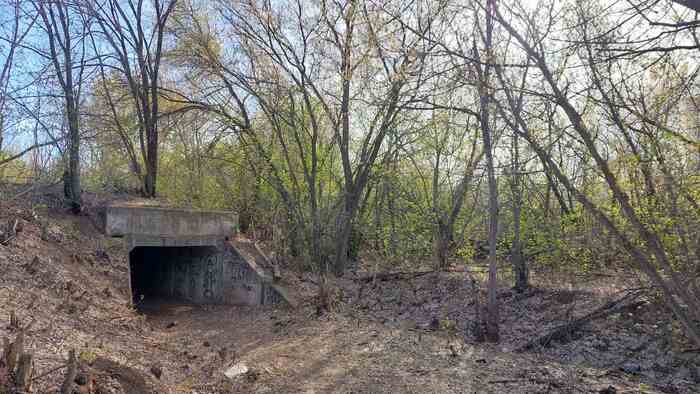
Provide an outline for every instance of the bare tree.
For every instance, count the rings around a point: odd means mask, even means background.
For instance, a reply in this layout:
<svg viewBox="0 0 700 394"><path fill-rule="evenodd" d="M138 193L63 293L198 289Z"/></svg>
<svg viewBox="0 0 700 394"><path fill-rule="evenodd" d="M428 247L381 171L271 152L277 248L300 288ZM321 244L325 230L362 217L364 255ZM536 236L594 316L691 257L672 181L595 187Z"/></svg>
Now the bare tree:
<svg viewBox="0 0 700 394"><path fill-rule="evenodd" d="M93 2L89 1L84 3L88 13L99 28L100 36L108 45L111 50L108 56L99 59L115 58L117 63L107 65L117 69L125 77L138 120L139 133L138 137L143 161L145 165L145 171L143 182L143 194L148 197L156 197L159 143L159 118L160 72L165 34L168 20L178 0L153 0L146 2L139 0L120 1L116 0Z"/></svg>
<svg viewBox="0 0 700 394"><path fill-rule="evenodd" d="M455 225L464 204L464 199L473 180L476 169L484 154L484 150L478 148L477 144L479 139L475 137L469 141L469 137L471 125L468 121L473 117L467 114L467 123L464 127L464 132L456 135L464 142L471 142L468 156L464 158L464 169L455 186L449 195L449 203L446 208L442 208L441 203L442 198L441 185L441 170L448 158L448 154L445 139L451 134L456 134L454 128L448 127L445 134L437 137L434 143L435 149L433 161L432 186L432 199L431 203L436 227L434 255L437 269L445 269L448 264L449 255L455 240Z"/></svg>
<svg viewBox="0 0 700 394"><path fill-rule="evenodd" d="M511 264L513 268L515 279L514 287L517 292L523 292L529 287L528 276L528 268L523 254L522 235L521 227L523 200L522 170L521 166L520 155L519 135L515 133L512 138L511 169L511 178L510 176L512 199L513 227L513 238L510 253Z"/></svg>
<svg viewBox="0 0 700 394"><path fill-rule="evenodd" d="M334 269L335 275L342 275L346 265L348 243L353 221L357 213L360 201L386 136L395 126L403 106L415 98L417 87L425 82L424 67L425 54L429 52L431 45L408 29L401 29L396 37L388 28L387 17L392 15L390 3L376 6L367 2L348 1L333 13L324 0L322 11L325 24L330 33L331 41L340 59L337 75L339 82L339 91L334 98L339 104L334 108L324 99L324 109L331 122L339 148L343 172L343 194L339 213L336 218ZM374 112L369 122L369 131L361 138L358 163L353 167L351 147L352 138L350 116L354 104L353 95L359 95L359 89L370 87L361 82L354 86L363 67L379 67L384 88L370 98ZM424 33L432 26L433 12L442 12L439 8L421 15L419 6L414 15L418 30ZM356 53L353 49L362 40L366 41L366 53ZM397 43L399 48L390 48L390 43ZM361 26L366 28L359 36Z"/></svg>
<svg viewBox="0 0 700 394"><path fill-rule="evenodd" d="M523 292L529 287L529 274L527 265L523 251L521 224L523 203L523 171L520 153L520 136L517 129L510 128L513 132L511 140L511 162L509 182L510 181L512 203L511 206L513 217L513 239L511 244L510 255L511 264L513 268L514 278L514 287L517 292ZM522 111L524 96L525 98L524 89L528 76L529 67L525 67L522 73L522 77L520 85L517 89L518 93L513 111ZM503 86L511 85L505 80L504 71L497 65L494 66L498 82ZM550 177L548 175L548 191L552 189ZM558 196L558 189L555 190Z"/></svg>
<svg viewBox="0 0 700 394"><path fill-rule="evenodd" d="M489 255L488 300L486 319L486 339L493 342L499 342L499 309L497 295L497 255L498 217L498 188L495 174L492 126L490 120L491 82L491 74L494 60L493 41L494 14L496 5L494 0L488 0L485 6L485 23L484 46L486 57L485 63L481 63L481 56L474 40L473 51L476 61L474 65L478 75L479 108L481 131L486 158L489 194L489 224L488 229Z"/></svg>
<svg viewBox="0 0 700 394"><path fill-rule="evenodd" d="M229 99L223 106L211 94L202 102L190 102L196 107L216 113L241 132L240 136L261 154L265 156L264 131L252 121L262 115L273 133L275 144L282 149L282 163L268 160L267 167L272 173L271 181L296 223L303 227L311 223L310 243L313 259L323 272L330 261L335 274L342 274L346 265L351 228L362 203L373 168L382 152L383 142L392 131L406 102L411 100L417 87L423 82L421 65L425 49L420 38L407 29L391 30L392 19L384 7L398 6L392 3L381 5L361 1L323 2L317 7L305 7L303 2L296 0L278 4L270 1L219 2L219 6L243 58L224 60L205 45L200 45L207 64L200 67L222 82ZM338 184L342 191L333 205L336 213L332 256L322 256L320 198L322 191L318 174L323 158L340 156L342 176ZM417 14L423 29L429 28L430 20ZM247 97L261 110L252 113ZM301 177L297 178L295 168L301 168ZM308 201L306 208L299 201ZM303 213L308 208L309 218Z"/></svg>
<svg viewBox="0 0 700 394"><path fill-rule="evenodd" d="M51 1L35 0L33 4L42 22L41 26L46 35L48 46L48 52L41 51L50 63L59 86L63 97L68 128L68 156L64 176L64 192L74 211L79 211L81 206L80 157L80 142L81 138L80 117L80 100L86 67L86 40L89 23L73 4L61 0Z"/></svg>
<svg viewBox="0 0 700 394"><path fill-rule="evenodd" d="M610 192L614 202L619 208L626 223L622 224L603 209L592 199L581 191L561 169L559 165L529 130L529 126L518 109L515 99L508 89L503 90L507 96L511 114L521 133L541 160L548 163L548 168L568 191L615 237L653 284L659 288L664 295L664 301L682 324L689 338L700 346L700 329L695 322L700 319L697 295L692 294L678 269L671 262L671 252L654 229L654 219L642 216L630 197L630 192L626 190L610 163L604 156L593 132L591 125L585 122L582 114L570 97L566 87L562 87L550 64L550 60L543 48L543 41L546 37L532 18L522 10L507 8L508 16L504 16L499 6L495 13L497 21L524 50L528 59L536 65L550 93L547 97L561 109L584 149L591 157ZM595 63L589 63L593 85L600 98L602 105L607 108L613 129L635 155L627 124L619 121L619 104L612 101L612 93L620 100L620 95L601 84ZM528 36L523 35L514 25L514 19L526 26ZM579 19L579 26L583 29L589 29L590 18ZM583 30L583 45L587 43L585 30ZM646 169L639 172L645 177Z"/></svg>

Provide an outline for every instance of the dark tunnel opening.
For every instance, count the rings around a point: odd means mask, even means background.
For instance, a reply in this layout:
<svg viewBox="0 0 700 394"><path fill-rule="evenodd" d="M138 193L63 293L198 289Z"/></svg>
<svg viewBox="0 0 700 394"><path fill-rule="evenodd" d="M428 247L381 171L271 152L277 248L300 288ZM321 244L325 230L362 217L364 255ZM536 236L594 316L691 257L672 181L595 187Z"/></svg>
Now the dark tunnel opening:
<svg viewBox="0 0 700 394"><path fill-rule="evenodd" d="M129 254L130 278L133 304L138 308L147 304L166 301L191 302L213 302L214 292L212 287L215 277L216 262L218 251L214 246L154 247L135 247Z"/></svg>

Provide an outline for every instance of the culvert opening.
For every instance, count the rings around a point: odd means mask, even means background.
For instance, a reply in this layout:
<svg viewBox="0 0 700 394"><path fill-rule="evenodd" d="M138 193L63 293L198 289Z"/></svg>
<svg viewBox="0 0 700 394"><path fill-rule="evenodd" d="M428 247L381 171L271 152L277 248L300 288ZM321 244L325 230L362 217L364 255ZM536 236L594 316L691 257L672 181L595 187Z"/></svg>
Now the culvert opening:
<svg viewBox="0 0 700 394"><path fill-rule="evenodd" d="M202 303L215 302L215 294L214 287L218 274L216 261L219 253L216 247L210 246L166 247L152 247L136 247L129 253L130 275L131 288L134 305L138 307L149 304L169 301Z"/></svg>

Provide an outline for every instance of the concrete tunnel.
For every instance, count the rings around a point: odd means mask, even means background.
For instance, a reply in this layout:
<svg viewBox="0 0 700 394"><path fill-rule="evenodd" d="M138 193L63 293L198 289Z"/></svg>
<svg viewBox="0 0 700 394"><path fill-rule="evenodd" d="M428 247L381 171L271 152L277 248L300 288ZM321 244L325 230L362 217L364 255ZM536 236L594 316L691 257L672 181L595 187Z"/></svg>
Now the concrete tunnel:
<svg viewBox="0 0 700 394"><path fill-rule="evenodd" d="M138 306L139 302L154 300L165 300L215 302L213 289L219 276L210 271L211 260L216 259L217 251L213 246L165 247L140 246L133 249L129 252L129 271L131 291L134 304Z"/></svg>
<svg viewBox="0 0 700 394"><path fill-rule="evenodd" d="M150 302L182 302L198 304L258 305L275 304L289 300L285 292L279 285L274 283L265 266L268 261L252 242L238 238L234 239L235 229L235 216L230 213L147 207L113 206L106 210L105 233L111 236L124 238L129 262L129 286L134 306L138 307Z"/></svg>

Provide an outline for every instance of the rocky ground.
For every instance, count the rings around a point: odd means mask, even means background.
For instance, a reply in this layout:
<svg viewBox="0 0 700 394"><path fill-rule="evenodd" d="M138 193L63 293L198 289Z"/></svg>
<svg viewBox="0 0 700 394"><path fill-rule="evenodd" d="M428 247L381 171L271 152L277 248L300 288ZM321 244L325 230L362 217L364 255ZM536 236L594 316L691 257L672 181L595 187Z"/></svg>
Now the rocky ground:
<svg viewBox="0 0 700 394"><path fill-rule="evenodd" d="M68 351L75 348L81 362L77 390L82 393L321 393L330 392L375 393L403 392L430 393L700 393L700 355L685 343L672 317L656 303L651 291L643 288L634 299L645 302L637 308L594 320L566 338L519 353L514 350L560 325L581 317L644 283L629 274L575 276L541 272L533 277L535 288L521 295L504 288L501 292L501 342L497 345L479 344L472 334L479 291L473 288L468 271L372 278L366 271L333 281L333 311L320 316L315 312L315 277L289 273L302 300L299 308L196 306L163 301L146 304L136 311L128 305L127 263L119 240L104 238L99 232L94 211L75 216L64 211L55 192L39 190L11 199L26 188L4 189L0 204L0 224L18 218L21 227L16 237L0 247L0 337L14 338L19 330L8 323L13 310L26 332L27 349L34 355L35 369L33 384L34 392L55 392L63 379Z"/></svg>

